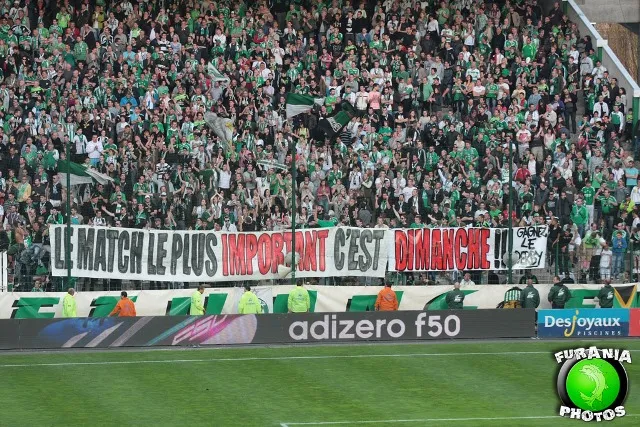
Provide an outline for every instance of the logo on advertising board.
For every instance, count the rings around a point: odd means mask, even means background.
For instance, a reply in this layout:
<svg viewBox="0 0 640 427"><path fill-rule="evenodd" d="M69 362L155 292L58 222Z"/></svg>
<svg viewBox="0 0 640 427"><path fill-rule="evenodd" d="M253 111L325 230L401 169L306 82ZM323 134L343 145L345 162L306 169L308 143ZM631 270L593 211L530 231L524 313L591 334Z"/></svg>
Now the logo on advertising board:
<svg viewBox="0 0 640 427"><path fill-rule="evenodd" d="M175 332L170 345L174 346L179 345L210 345L215 344L219 345L238 344L246 344L251 343L256 333L258 323L255 315L224 315L220 316L214 315L213 316L191 317L186 320L190 321L193 320L193 323L189 322L183 327ZM160 340L154 340L154 342L160 342Z"/></svg>
<svg viewBox="0 0 640 427"><path fill-rule="evenodd" d="M625 337L629 335L629 309L564 309L562 310L540 310L538 318L538 336L543 337L562 337L566 338L579 337Z"/></svg>
<svg viewBox="0 0 640 427"><path fill-rule="evenodd" d="M629 336L637 337L640 336L640 309L630 309L629 332Z"/></svg>
<svg viewBox="0 0 640 427"><path fill-rule="evenodd" d="M631 355L628 350L616 349L599 349L595 347L581 348L559 351L554 354L556 360L560 367L557 379L557 391L562 403L559 410L559 416L588 422L593 421L599 422L611 420L625 416L626 411L623 405L628 393L628 376L623 363L631 364Z"/></svg>

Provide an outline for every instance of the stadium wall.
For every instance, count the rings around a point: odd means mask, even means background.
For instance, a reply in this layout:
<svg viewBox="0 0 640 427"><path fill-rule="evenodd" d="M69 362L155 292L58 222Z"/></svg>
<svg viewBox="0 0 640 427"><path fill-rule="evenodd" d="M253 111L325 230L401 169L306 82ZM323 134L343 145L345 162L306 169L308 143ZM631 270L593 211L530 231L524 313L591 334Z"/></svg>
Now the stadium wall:
<svg viewBox="0 0 640 427"><path fill-rule="evenodd" d="M338 287L309 285L305 287L310 291L311 313L361 312L373 311L379 287L350 286ZM19 293L0 293L0 319L11 319L60 318L62 314L62 303L65 293ZM177 316L189 314L190 299L193 290L129 291L129 297L135 302L138 316ZM398 286L393 288L397 294L401 311L446 309L445 296L452 288L448 286ZM97 318L107 317L121 296L119 291L106 292L76 292L77 312L80 317ZM465 295L464 306L466 310L502 308L505 293L512 287L505 285L461 286ZM206 313L212 315L237 313L238 302L244 290L237 288L208 288L204 292ZM287 313L287 298L293 286L268 286L252 288L262 301L264 313ZM594 299L602 286L598 285L573 284L571 288L572 296L565 308L594 308L598 305ZM637 284L614 286L615 291L614 308L640 308L640 295ZM550 308L547 297L551 284L536 285L541 299L540 309Z"/></svg>

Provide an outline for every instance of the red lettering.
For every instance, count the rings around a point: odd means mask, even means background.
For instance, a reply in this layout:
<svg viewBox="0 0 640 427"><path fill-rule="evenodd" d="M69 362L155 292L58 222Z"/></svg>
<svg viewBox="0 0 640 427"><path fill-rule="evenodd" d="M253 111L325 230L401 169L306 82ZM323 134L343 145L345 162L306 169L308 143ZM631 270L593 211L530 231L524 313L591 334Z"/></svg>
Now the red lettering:
<svg viewBox="0 0 640 427"><path fill-rule="evenodd" d="M431 266L431 270L439 271L443 270L443 263L442 244L441 231L437 229L433 229L431 239L432 243Z"/></svg>
<svg viewBox="0 0 640 427"><path fill-rule="evenodd" d="M398 229L395 233L395 267L396 271L405 271L407 264L407 260L405 259L407 251L409 250L407 244L407 237L404 231Z"/></svg>
<svg viewBox="0 0 640 427"><path fill-rule="evenodd" d="M253 275L253 261L258 251L258 245L257 238L255 234L250 233L245 235L246 265L245 263L246 271L246 275Z"/></svg>
<svg viewBox="0 0 640 427"><path fill-rule="evenodd" d="M272 251L272 272L277 274L278 265L284 264L284 256L283 252L284 246L284 239L283 234L275 233L270 236L271 237ZM296 234L296 238L298 237Z"/></svg>
<svg viewBox="0 0 640 427"><path fill-rule="evenodd" d="M246 275L245 258L246 255L245 250L245 234L230 234L228 239L229 243L229 259L230 275Z"/></svg>
<svg viewBox="0 0 640 427"><path fill-rule="evenodd" d="M478 233L478 229L474 228L468 230L468 240L467 251L468 255L467 264L467 269L479 269L479 250Z"/></svg>
<svg viewBox="0 0 640 427"><path fill-rule="evenodd" d="M261 234L258 239L258 267L261 274L264 275L268 274L272 263L272 256L271 240L268 234Z"/></svg>
<svg viewBox="0 0 640 427"><path fill-rule="evenodd" d="M408 249L407 252L407 267L406 267L408 271L413 271L414 269L415 242L415 230L411 229L407 231L407 235L408 239L407 244Z"/></svg>
<svg viewBox="0 0 640 427"><path fill-rule="evenodd" d="M315 233L317 237L319 245L319 253L318 257L319 261L319 271L326 271L326 239L328 238L329 232L328 230L322 230Z"/></svg>
<svg viewBox="0 0 640 427"><path fill-rule="evenodd" d="M284 254L285 252L285 254L291 252L292 252L292 232L286 231L282 233L285 246Z"/></svg>
<svg viewBox="0 0 640 427"><path fill-rule="evenodd" d="M468 247L468 238L466 229L461 228L457 230L455 240L455 246L457 249L457 256L455 257L456 269L461 270L466 269L467 257L467 253L461 249Z"/></svg>
<svg viewBox="0 0 640 427"><path fill-rule="evenodd" d="M460 248L454 245L454 237L455 229L450 228L443 230L442 235L442 243L443 269L447 270L451 270L455 268L454 261L454 252L457 253Z"/></svg>
<svg viewBox="0 0 640 427"><path fill-rule="evenodd" d="M481 255L480 264L480 268L485 269L490 269L490 264L488 259L488 255L490 251L489 239L490 237L490 229L483 228L480 232L480 257Z"/></svg>
<svg viewBox="0 0 640 427"><path fill-rule="evenodd" d="M223 276L227 276L229 275L228 256L228 241L227 234L222 234L222 260Z"/></svg>
<svg viewBox="0 0 640 427"><path fill-rule="evenodd" d="M304 233L305 235L304 256L302 264L301 270L308 271L316 271L317 269L316 249L317 243L315 232L311 231L308 231Z"/></svg>
<svg viewBox="0 0 640 427"><path fill-rule="evenodd" d="M431 234L430 229L422 229L416 233L415 248L415 270L418 271L429 270L430 264L430 236Z"/></svg>
<svg viewBox="0 0 640 427"><path fill-rule="evenodd" d="M296 267L297 269L301 269L301 267L303 264L304 260L303 260L305 252L305 245L304 236L303 232L296 232L296 243L295 245L296 249L295 251L298 255L299 261Z"/></svg>

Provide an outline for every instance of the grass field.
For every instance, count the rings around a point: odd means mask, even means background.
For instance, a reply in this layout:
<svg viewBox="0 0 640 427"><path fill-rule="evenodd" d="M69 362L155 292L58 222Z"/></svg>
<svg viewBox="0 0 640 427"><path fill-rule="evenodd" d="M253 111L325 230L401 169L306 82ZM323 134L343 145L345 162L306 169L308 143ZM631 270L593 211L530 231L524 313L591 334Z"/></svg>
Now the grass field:
<svg viewBox="0 0 640 427"><path fill-rule="evenodd" d="M560 419L556 416L559 404L554 384L557 367L552 351L594 344L600 347L617 347L633 350L632 357L640 357L640 340L602 341L513 342L337 346L203 349L176 351L108 351L25 354L0 354L0 426L271 426L435 426L536 426L581 425L582 421ZM631 390L625 405L628 414L637 415L614 420L611 425L640 425L640 364L628 365Z"/></svg>

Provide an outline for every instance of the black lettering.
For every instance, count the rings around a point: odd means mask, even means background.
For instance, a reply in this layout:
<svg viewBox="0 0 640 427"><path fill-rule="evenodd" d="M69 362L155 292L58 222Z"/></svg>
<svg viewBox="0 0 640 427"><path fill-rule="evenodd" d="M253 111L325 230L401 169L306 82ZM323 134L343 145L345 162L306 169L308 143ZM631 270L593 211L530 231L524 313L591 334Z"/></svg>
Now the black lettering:
<svg viewBox="0 0 640 427"><path fill-rule="evenodd" d="M85 269L93 270L94 243L95 241L95 229L91 228L80 228L78 234L78 247L77 264L79 269L87 270Z"/></svg>
<svg viewBox="0 0 640 427"><path fill-rule="evenodd" d="M118 272L122 274L128 273L129 260L129 256L125 255L125 251L128 251L130 247L130 240L129 231L124 230L119 234L118 243Z"/></svg>
<svg viewBox="0 0 640 427"><path fill-rule="evenodd" d="M165 245L168 239L168 233L164 232L158 234L158 245L156 261L156 270L158 275L164 275L166 271L166 268L164 264L165 259L167 254L167 250L165 249Z"/></svg>
<svg viewBox="0 0 640 427"><path fill-rule="evenodd" d="M345 257L341 250L345 243L345 233L343 229L339 228L335 232L334 255L334 262L337 270L342 270L344 267Z"/></svg>
<svg viewBox="0 0 640 427"><path fill-rule="evenodd" d="M208 233L206 237L205 245L205 249L208 259L205 263L206 274L211 277L215 276L218 267L215 252L215 248L217 245L217 239L216 235L212 233Z"/></svg>
<svg viewBox="0 0 640 427"><path fill-rule="evenodd" d="M190 238L189 234L186 234L183 242L184 244L182 260L183 262L183 274L186 275L190 275L191 271L191 267L189 266L190 256Z"/></svg>
<svg viewBox="0 0 640 427"><path fill-rule="evenodd" d="M108 250L107 265L107 270L110 274L114 272L114 267L115 249L116 243L115 243L118 238L119 233L118 230L108 230L107 233Z"/></svg>
<svg viewBox="0 0 640 427"><path fill-rule="evenodd" d="M373 238L375 242L374 252L373 257L373 261L372 265L374 270L378 269L380 253L380 242L384 239L385 233L383 230L374 230L373 233Z"/></svg>
<svg viewBox="0 0 640 427"><path fill-rule="evenodd" d="M359 258L359 268L362 273L368 271L371 266L372 262L372 257L368 249L367 244L372 242L373 239L371 230L362 230L360 238L360 247L363 253Z"/></svg>
<svg viewBox="0 0 640 427"><path fill-rule="evenodd" d="M131 268L130 269L130 274L140 274L142 267L142 259L144 244L144 232L133 232L131 240L130 261Z"/></svg>
<svg viewBox="0 0 640 427"><path fill-rule="evenodd" d="M74 250L74 246L72 242L72 240L74 233L74 227L72 227L68 229L69 240L68 257L68 268L73 269L74 267L74 263L72 259L72 255ZM67 267L66 264L65 267Z"/></svg>
<svg viewBox="0 0 640 427"><path fill-rule="evenodd" d="M196 276L200 276L202 274L204 263L204 251L205 235L202 233L197 233L192 236L192 252L191 257L192 261L191 264L193 271Z"/></svg>
<svg viewBox="0 0 640 427"><path fill-rule="evenodd" d="M94 271L99 271L104 272L106 269L106 244L105 229L98 229L96 237L96 246L94 263L93 268Z"/></svg>
<svg viewBox="0 0 640 427"><path fill-rule="evenodd" d="M148 249L147 258L147 273L150 275L156 275L156 268L154 264L154 255L155 235L152 231L149 235Z"/></svg>
<svg viewBox="0 0 640 427"><path fill-rule="evenodd" d="M176 275L177 271L177 267L178 261L182 253L183 249L182 235L175 233L173 236L171 248L170 271L170 275Z"/></svg>
<svg viewBox="0 0 640 427"><path fill-rule="evenodd" d="M55 244L54 249L55 267L58 269L62 269L66 266L62 255L62 245L63 235L61 227L54 227Z"/></svg>
<svg viewBox="0 0 640 427"><path fill-rule="evenodd" d="M348 229L347 234L349 239L348 262L348 271L358 270L358 263L356 260L356 255L358 255L358 242L360 235L360 230L356 229Z"/></svg>

